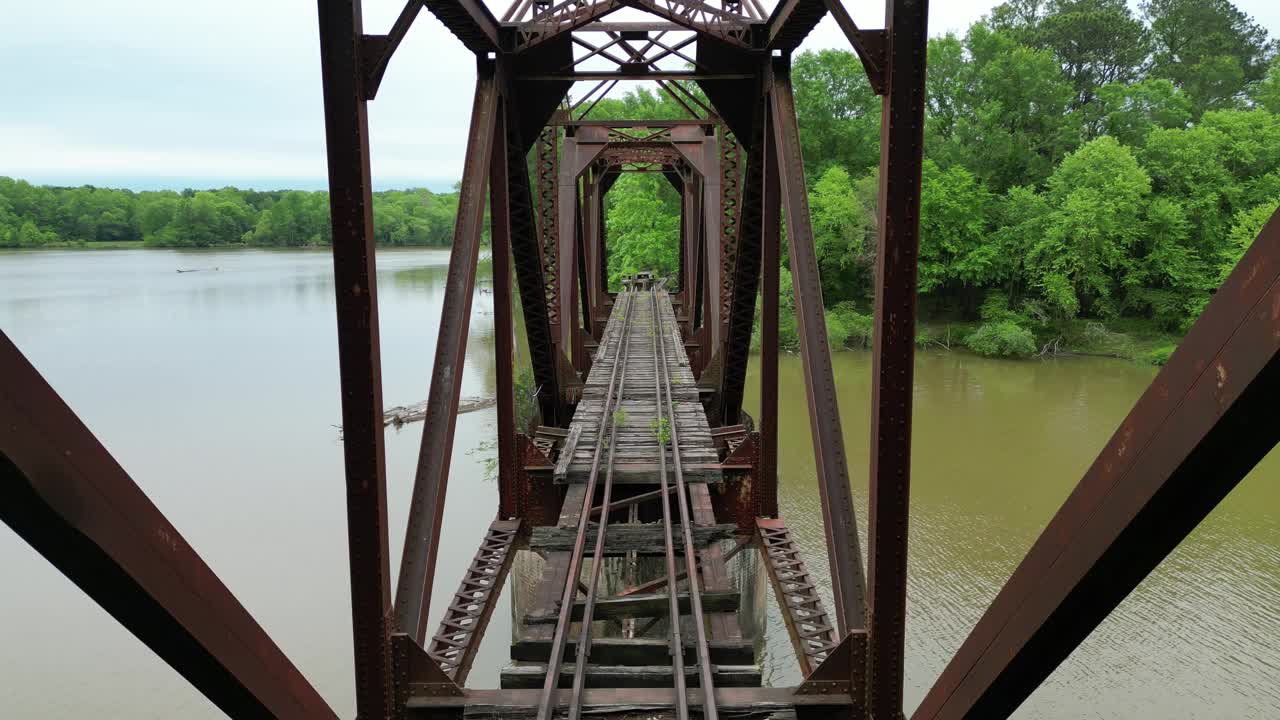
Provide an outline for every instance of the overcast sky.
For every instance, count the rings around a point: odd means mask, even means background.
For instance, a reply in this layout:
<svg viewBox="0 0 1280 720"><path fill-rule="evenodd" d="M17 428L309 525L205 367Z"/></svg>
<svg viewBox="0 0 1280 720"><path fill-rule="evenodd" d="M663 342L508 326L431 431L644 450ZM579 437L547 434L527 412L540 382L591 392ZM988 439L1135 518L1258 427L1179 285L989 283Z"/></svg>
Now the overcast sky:
<svg viewBox="0 0 1280 720"><path fill-rule="evenodd" d="M224 0L200 3L142 0L86 3L82 0L7 3L0 43L0 173L43 183L125 186L134 188L235 185L258 188L325 186L325 162L315 0ZM428 13L423 13L393 60L370 112L373 173L378 187L449 187L460 173L474 74L472 56ZM991 8L995 0L933 0L929 34L962 31ZM386 32L404 0L364 0L367 32ZM1237 4L1274 33L1280 26L1280 4L1273 0L1237 0ZM884 0L845 0L861 27L882 27ZM828 17L802 48L846 47L842 35ZM488 0L499 14L507 2Z"/></svg>

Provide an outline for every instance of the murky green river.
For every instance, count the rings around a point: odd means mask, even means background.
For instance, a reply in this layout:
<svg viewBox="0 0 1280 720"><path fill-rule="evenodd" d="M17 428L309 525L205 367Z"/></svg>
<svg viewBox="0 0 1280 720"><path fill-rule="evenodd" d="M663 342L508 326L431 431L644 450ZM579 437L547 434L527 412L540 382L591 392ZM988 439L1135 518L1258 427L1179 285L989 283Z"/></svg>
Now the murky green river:
<svg viewBox="0 0 1280 720"><path fill-rule="evenodd" d="M17 343L342 716L352 716L351 650L337 367L331 260L323 252L115 252L0 253L0 327ZM916 378L906 694L912 708L1155 372L1151 368L1097 358L1005 363L959 353L926 353L918 359ZM1273 454L1059 669L1017 714L1023 718L1278 718L1280 709L1280 462ZM216 709L5 527L0 540L0 718L218 718ZM418 402L426 393L448 253L416 250L378 253L384 393L388 405ZM483 472L495 423L492 409L460 416L433 615L437 619L496 507L496 488ZM826 565L800 364L789 356L782 359L782 511L816 570ZM841 353L834 358L859 518L865 523L870 363L865 353ZM392 565L398 564L421 425L387 433ZM493 392L490 295L480 293L475 306L462 395L482 398ZM471 685L495 686L510 634L510 598L504 597L472 674ZM795 681L794 659L778 616L766 618L765 677L776 684Z"/></svg>

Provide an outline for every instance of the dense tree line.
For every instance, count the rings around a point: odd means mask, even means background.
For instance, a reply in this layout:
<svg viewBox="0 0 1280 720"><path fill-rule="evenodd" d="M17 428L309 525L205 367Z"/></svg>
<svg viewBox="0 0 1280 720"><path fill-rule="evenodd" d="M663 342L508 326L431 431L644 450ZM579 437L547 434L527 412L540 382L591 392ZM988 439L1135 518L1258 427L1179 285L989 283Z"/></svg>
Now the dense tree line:
<svg viewBox="0 0 1280 720"><path fill-rule="evenodd" d="M1280 68L1268 34L1227 0L1148 0L1136 15L1125 0L1011 0L971 27L963 38L949 35L930 40L925 164L922 190L920 288L930 312L988 321L987 334L1006 341L984 349L1020 353L1034 349L1033 336L1052 335L1070 320L1139 318L1175 335L1186 329L1280 202ZM866 308L875 260L879 103L850 53L825 51L797 57L794 73L826 299Z"/></svg>
<svg viewBox="0 0 1280 720"><path fill-rule="evenodd" d="M1280 67L1268 33L1226 0L1147 0L1136 14L1125 0L1013 0L997 7L962 37L950 34L930 40L919 281L925 319L947 318L970 323L969 346L991 354L1026 354L1074 327L1104 328L1138 321L1173 338L1186 329L1280 202ZM881 99L874 94L854 54L826 49L797 56L793 72L824 296L834 342L867 343L875 261ZM629 256L629 243L648 248L661 221L651 211L659 205L622 198L614 200L609 222L611 255ZM655 99L637 96L614 110L648 107ZM619 189L661 189L662 183L636 183ZM794 329L784 317L783 342Z"/></svg>
<svg viewBox="0 0 1280 720"><path fill-rule="evenodd" d="M279 191L262 192L233 189L136 192L92 187L61 188L35 185L0 176L0 247L36 247L54 244L104 244L135 243L158 247L203 247L235 245L270 247L326 246L332 241L327 192ZM375 234L378 242L385 245L450 245L458 200L457 193L437 194L424 189L374 193Z"/></svg>

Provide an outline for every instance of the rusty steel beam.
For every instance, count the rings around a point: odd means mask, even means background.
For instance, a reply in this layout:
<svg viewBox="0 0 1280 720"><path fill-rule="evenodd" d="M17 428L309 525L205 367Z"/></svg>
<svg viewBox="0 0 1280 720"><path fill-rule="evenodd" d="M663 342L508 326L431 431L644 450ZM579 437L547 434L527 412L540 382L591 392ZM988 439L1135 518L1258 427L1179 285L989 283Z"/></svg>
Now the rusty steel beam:
<svg viewBox="0 0 1280 720"><path fill-rule="evenodd" d="M390 31L382 35L362 35L361 64L363 76L363 95L366 100L374 99L390 60L419 14L423 5L422 0L408 0Z"/></svg>
<svg viewBox="0 0 1280 720"><path fill-rule="evenodd" d="M917 295L917 274L925 98L925 65L928 0L891 0L886 18L891 40L888 89L883 101L881 145L879 245L877 254L873 342L868 565L870 589L868 651L868 708L871 718L897 720L902 714L903 692L913 381Z"/></svg>
<svg viewBox="0 0 1280 720"><path fill-rule="evenodd" d="M1138 401L1011 576L912 716L918 720L973 717L1006 718L1280 441L1280 425L1274 421L1276 396L1280 396L1280 211L1272 217L1164 367Z"/></svg>
<svg viewBox="0 0 1280 720"><path fill-rule="evenodd" d="M855 51L874 91L879 95L884 95L887 90L887 69L888 63L887 48L888 30L865 31L858 28L843 5L842 0L825 0L825 5Z"/></svg>
<svg viewBox="0 0 1280 720"><path fill-rule="evenodd" d="M766 130L768 111L767 99L762 93L757 99L747 151L747 162L742 184L741 210L738 217L736 258L732 288L732 303L728 318L728 328L723 366L721 421L727 424L736 424L740 421L755 313L757 292L760 287L763 232L764 168L766 164ZM780 217L776 213L771 221L776 225Z"/></svg>
<svg viewBox="0 0 1280 720"><path fill-rule="evenodd" d="M0 336L0 518L102 607L216 705L232 718L337 718L325 702L230 591L4 333Z"/></svg>
<svg viewBox="0 0 1280 720"><path fill-rule="evenodd" d="M484 199L493 149L498 103L494 61L482 59L477 62L477 81L460 192L460 202L455 227L423 432L396 595L395 612L397 629L422 644L425 638L455 430L485 204Z"/></svg>
<svg viewBox="0 0 1280 720"><path fill-rule="evenodd" d="M499 23L489 10L483 0L424 0L423 5L439 19L451 33L458 37L469 50L480 55L501 50L501 39Z"/></svg>
<svg viewBox="0 0 1280 720"><path fill-rule="evenodd" d="M797 48L827 13L828 9L824 0L782 0L776 5L764 31L766 48L777 49L789 52Z"/></svg>
<svg viewBox="0 0 1280 720"><path fill-rule="evenodd" d="M516 517L518 506L519 459L516 450L514 360L514 326L513 322L511 248L512 232L506 118L505 111L499 108L495 124L489 174L491 233L491 264L493 291L494 325L495 379L499 492L499 518L506 519ZM525 172L521 166L516 172Z"/></svg>
<svg viewBox="0 0 1280 720"><path fill-rule="evenodd" d="M551 425L567 422L567 412L562 403L555 346L556 302L554 199L550 200L551 219L547 218L547 205L543 142L539 139L535 167L537 172L539 193L538 201L539 213L535 216L533 194L527 169L527 146L520 136L518 108L509 86L502 102L505 131L503 142L506 152L507 199L509 211L511 254L514 264L530 358L542 422ZM554 196L555 169L553 157L551 188ZM547 242L548 222L551 242ZM499 72L507 77L505 68Z"/></svg>
<svg viewBox="0 0 1280 720"><path fill-rule="evenodd" d="M521 527L521 519L511 520L497 520L491 523L442 620L439 629L425 652L456 685L464 685L514 558L514 546Z"/></svg>
<svg viewBox="0 0 1280 720"><path fill-rule="evenodd" d="M824 517L839 635L865 627L865 583L838 404L827 334L817 258L814 244L788 58L775 57L770 90L772 131L778 167L780 193L783 201L803 365L820 498Z"/></svg>
<svg viewBox="0 0 1280 720"><path fill-rule="evenodd" d="M749 272L760 278L762 301L761 331L760 420L760 442L758 476L764 487L759 492L770 492L774 500L771 510L776 513L779 425L779 323L781 248L780 225L780 196L777 154L771 133L766 132L763 137L761 190L755 195L759 201L759 214L756 218L759 250L751 260ZM737 381L736 407L740 408L744 377ZM740 375L744 374L746 359L740 336L737 352L743 352ZM747 315L744 319L749 344L751 316ZM738 264L748 263L748 258L739 255ZM754 307L754 289L750 304Z"/></svg>
<svg viewBox="0 0 1280 720"><path fill-rule="evenodd" d="M391 662L388 615L390 591L382 396L367 115L362 64L362 22L360 0L320 0L318 8L335 283L340 384L342 395L343 452L346 483L347 522L357 711L364 718L383 717L390 712Z"/></svg>

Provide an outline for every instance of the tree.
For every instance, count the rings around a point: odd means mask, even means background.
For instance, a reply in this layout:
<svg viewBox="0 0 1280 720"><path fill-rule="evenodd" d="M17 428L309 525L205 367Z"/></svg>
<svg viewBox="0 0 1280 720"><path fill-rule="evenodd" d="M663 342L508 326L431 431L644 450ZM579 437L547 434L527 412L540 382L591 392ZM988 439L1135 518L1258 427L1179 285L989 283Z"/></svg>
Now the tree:
<svg viewBox="0 0 1280 720"><path fill-rule="evenodd" d="M1209 110L1236 106L1248 84L1262 79L1275 52L1275 44L1268 40L1266 30L1242 12L1229 0L1143 0L1141 7L1151 27L1154 48L1152 74L1173 81L1191 97L1195 116Z"/></svg>
<svg viewBox="0 0 1280 720"><path fill-rule="evenodd" d="M928 72L926 76L926 154L945 167L958 155L954 146L956 125L961 114L968 111L962 104L967 84L971 81L971 68L965 57L963 44L952 32L943 36L930 39L928 43Z"/></svg>
<svg viewBox="0 0 1280 720"><path fill-rule="evenodd" d="M851 51L822 50L817 52L805 52L794 60L792 74L795 90L797 114L804 119L800 124L800 136L807 172L811 180L822 175L826 168L837 165L858 174L878 165L879 157L880 117L882 102L872 89L859 60Z"/></svg>
<svg viewBox="0 0 1280 720"><path fill-rule="evenodd" d="M1032 244L1029 265L1047 301L1064 316L1070 316L1081 310L1108 316L1119 311L1114 302L1116 283L1125 268L1129 251L1142 234L1140 219L1151 190L1151 180L1130 151L1113 138L1105 136L1092 141L1067 157L1048 181L1048 198L1051 211L1046 219L1044 236Z"/></svg>
<svg viewBox="0 0 1280 720"><path fill-rule="evenodd" d="M644 271L653 272L660 277L675 277L679 268L679 249L680 219L678 213L659 195L666 181L656 174L624 174L615 184L606 196L607 208L606 219L609 280L611 285L620 287L621 277Z"/></svg>
<svg viewBox="0 0 1280 720"><path fill-rule="evenodd" d="M1229 233L1228 242L1218 257L1218 280L1220 284L1233 269L1261 232L1263 228L1275 215L1280 204L1280 195L1271 201L1263 203L1249 209L1240 211L1233 219L1233 225Z"/></svg>
<svg viewBox="0 0 1280 720"><path fill-rule="evenodd" d="M1280 57L1276 57L1272 62L1265 77L1250 89L1250 97L1254 104L1274 114L1280 114Z"/></svg>
<svg viewBox="0 0 1280 720"><path fill-rule="evenodd" d="M962 292L968 310L976 304L976 296L972 291L997 279L1001 273L1001 260L993 245L988 242L988 225L993 197L968 170L957 166L944 170L928 159L924 165L922 182L919 271L919 290L923 293L949 289Z"/></svg>
<svg viewBox="0 0 1280 720"><path fill-rule="evenodd" d="M1034 34L1033 46L1048 49L1061 63L1065 78L1075 89L1074 107L1080 108L1092 102L1101 87L1109 83L1132 81L1136 79L1149 52L1149 40L1146 28L1132 13L1126 0L1051 0Z"/></svg>
<svg viewBox="0 0 1280 720"><path fill-rule="evenodd" d="M1141 147L1152 128L1173 129L1185 128L1191 120L1191 102L1181 90L1167 79L1147 79L1134 83L1110 83L1099 90L1095 114L1098 119L1093 123L1098 133L1112 136L1126 146Z"/></svg>
<svg viewBox="0 0 1280 720"><path fill-rule="evenodd" d="M979 24L971 28L965 43L973 59L973 80L965 91L964 103L968 110L956 123L956 136L962 163L986 185L997 192L1016 185L1036 184L1046 179L1060 159L1079 142L1080 128L1078 118L1066 112L1075 94L1057 61L1048 51L1030 49L1008 35Z"/></svg>
<svg viewBox="0 0 1280 720"><path fill-rule="evenodd" d="M811 220L824 298L837 299L862 298L870 293L876 246L875 190L869 187L874 181L855 184L843 167L832 166L823 173L810 194Z"/></svg>
<svg viewBox="0 0 1280 720"><path fill-rule="evenodd" d="M1226 197L1235 182L1223 162L1227 149L1227 137L1218 130L1202 127L1193 127L1186 129L1157 129L1150 132L1139 154L1143 167L1150 175L1156 195L1178 201L1191 225L1190 237L1200 253L1206 257L1216 254L1223 241L1230 210Z"/></svg>

